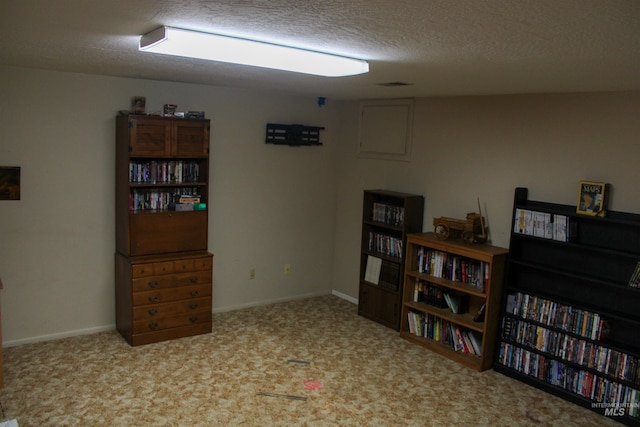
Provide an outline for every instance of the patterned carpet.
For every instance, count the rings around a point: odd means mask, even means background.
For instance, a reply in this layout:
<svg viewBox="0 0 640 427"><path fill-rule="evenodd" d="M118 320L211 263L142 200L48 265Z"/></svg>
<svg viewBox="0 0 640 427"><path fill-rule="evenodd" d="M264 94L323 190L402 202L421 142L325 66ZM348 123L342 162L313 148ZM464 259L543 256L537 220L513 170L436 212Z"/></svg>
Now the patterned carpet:
<svg viewBox="0 0 640 427"><path fill-rule="evenodd" d="M0 392L4 420L16 418L20 427L39 426L483 426L590 426L621 425L614 421L491 371L477 373L400 338L396 332L358 316L356 306L335 296L325 296L218 314L214 314L214 332L210 334L132 348L114 331L14 347L5 349L5 386Z"/></svg>

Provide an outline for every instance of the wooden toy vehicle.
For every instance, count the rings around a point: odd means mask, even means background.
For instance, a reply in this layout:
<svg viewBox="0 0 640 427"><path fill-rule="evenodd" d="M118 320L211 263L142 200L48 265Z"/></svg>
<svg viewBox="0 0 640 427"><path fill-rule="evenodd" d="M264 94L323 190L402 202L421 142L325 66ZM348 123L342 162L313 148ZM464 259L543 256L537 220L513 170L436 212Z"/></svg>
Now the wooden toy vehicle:
<svg viewBox="0 0 640 427"><path fill-rule="evenodd" d="M481 214L481 209L479 214L474 212L466 214L466 219L459 219L444 217L434 218L433 222L435 235L440 240L445 240L455 235L459 235L466 243L475 243L473 242L484 243L487 239L487 235L484 224L484 219ZM480 210L480 204L478 201L478 206Z"/></svg>

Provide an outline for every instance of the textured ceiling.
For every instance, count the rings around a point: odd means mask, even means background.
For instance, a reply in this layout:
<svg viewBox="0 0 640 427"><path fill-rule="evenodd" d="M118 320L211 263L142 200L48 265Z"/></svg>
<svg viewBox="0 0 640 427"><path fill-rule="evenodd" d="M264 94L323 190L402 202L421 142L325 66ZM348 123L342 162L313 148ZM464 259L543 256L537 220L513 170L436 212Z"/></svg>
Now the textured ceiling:
<svg viewBox="0 0 640 427"><path fill-rule="evenodd" d="M640 0L630 0L256 0L219 1L189 0L0 0L0 65L48 69L94 74L282 91L339 99L351 99L455 95L640 90ZM139 35L165 25L252 38L362 58L370 62L370 73L353 77L328 78L142 53L137 50ZM381 86L390 82L407 82L409 86Z"/></svg>

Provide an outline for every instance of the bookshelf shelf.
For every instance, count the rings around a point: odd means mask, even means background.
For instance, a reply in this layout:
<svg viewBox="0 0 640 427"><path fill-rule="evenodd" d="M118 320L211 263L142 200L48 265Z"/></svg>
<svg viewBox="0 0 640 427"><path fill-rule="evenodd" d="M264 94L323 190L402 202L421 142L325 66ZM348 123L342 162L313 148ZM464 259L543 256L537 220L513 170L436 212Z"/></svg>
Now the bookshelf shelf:
<svg viewBox="0 0 640 427"><path fill-rule="evenodd" d="M473 319L475 313L468 312L460 314L453 313L449 308L439 308L425 303L413 302L409 301L404 303L405 307L410 310L416 310L425 313L434 315L442 319L446 320L463 327L472 330L482 333L484 330L484 322L474 322Z"/></svg>
<svg viewBox="0 0 640 427"><path fill-rule="evenodd" d="M438 342L431 339L417 336L415 335L409 334L407 335L403 335L403 338L409 341L426 348L427 349L450 359L472 369L477 369L478 365L480 362L480 357L478 356L466 353L462 353L454 350L447 345Z"/></svg>
<svg viewBox="0 0 640 427"><path fill-rule="evenodd" d="M640 341L638 337L640 326L640 289L629 286L629 281L640 258L640 215L610 211L603 217L577 215L575 206L527 200L527 188L517 188L515 192L509 262L507 268L507 285L502 305L502 313L494 369L499 372L632 426L640 426ZM564 241L557 241L555 232L551 238L533 237L520 220L537 214L551 214L542 226L565 227L564 217L574 232Z"/></svg>
<svg viewBox="0 0 640 427"><path fill-rule="evenodd" d="M417 232L422 229L424 202L423 196L384 190L365 190L363 195L362 234L360 257L360 280L358 306L358 314L395 330L399 330L402 299L402 273L404 269L404 252L407 234ZM369 263L376 260L381 263L378 274L374 275L374 282L370 281L371 277L367 275L367 267L370 267Z"/></svg>
<svg viewBox="0 0 640 427"><path fill-rule="evenodd" d="M208 214L207 210L209 162L209 120L131 115L121 115L116 118L116 323L118 330L131 345L139 345L203 333L211 332L212 254L207 252L208 238Z"/></svg>
<svg viewBox="0 0 640 427"><path fill-rule="evenodd" d="M486 293L481 290L476 286L468 284L428 275L412 271L404 273L407 275L415 278L416 279L436 284L442 287L462 292L467 294L476 296L480 298L486 298Z"/></svg>
<svg viewBox="0 0 640 427"><path fill-rule="evenodd" d="M402 313L400 335L407 340L414 342L478 371L489 369L492 364L503 284L504 272L508 250L487 244L470 244L462 242L439 240L434 233L415 233L407 236L407 241ZM468 301L468 306L459 313L454 313L448 304L442 304L443 294L449 294ZM484 315L473 321L484 306Z"/></svg>

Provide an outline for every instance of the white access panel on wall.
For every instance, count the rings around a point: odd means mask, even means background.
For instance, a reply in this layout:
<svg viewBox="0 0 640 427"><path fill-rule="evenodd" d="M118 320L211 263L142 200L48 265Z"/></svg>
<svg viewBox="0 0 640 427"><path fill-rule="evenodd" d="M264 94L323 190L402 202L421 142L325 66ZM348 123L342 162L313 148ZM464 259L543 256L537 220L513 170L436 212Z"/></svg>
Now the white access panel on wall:
<svg viewBox="0 0 640 427"><path fill-rule="evenodd" d="M408 161L410 159L412 132L413 111L414 99L386 99L384 100L369 100L361 101L360 106L359 140L358 151L361 157Z"/></svg>

